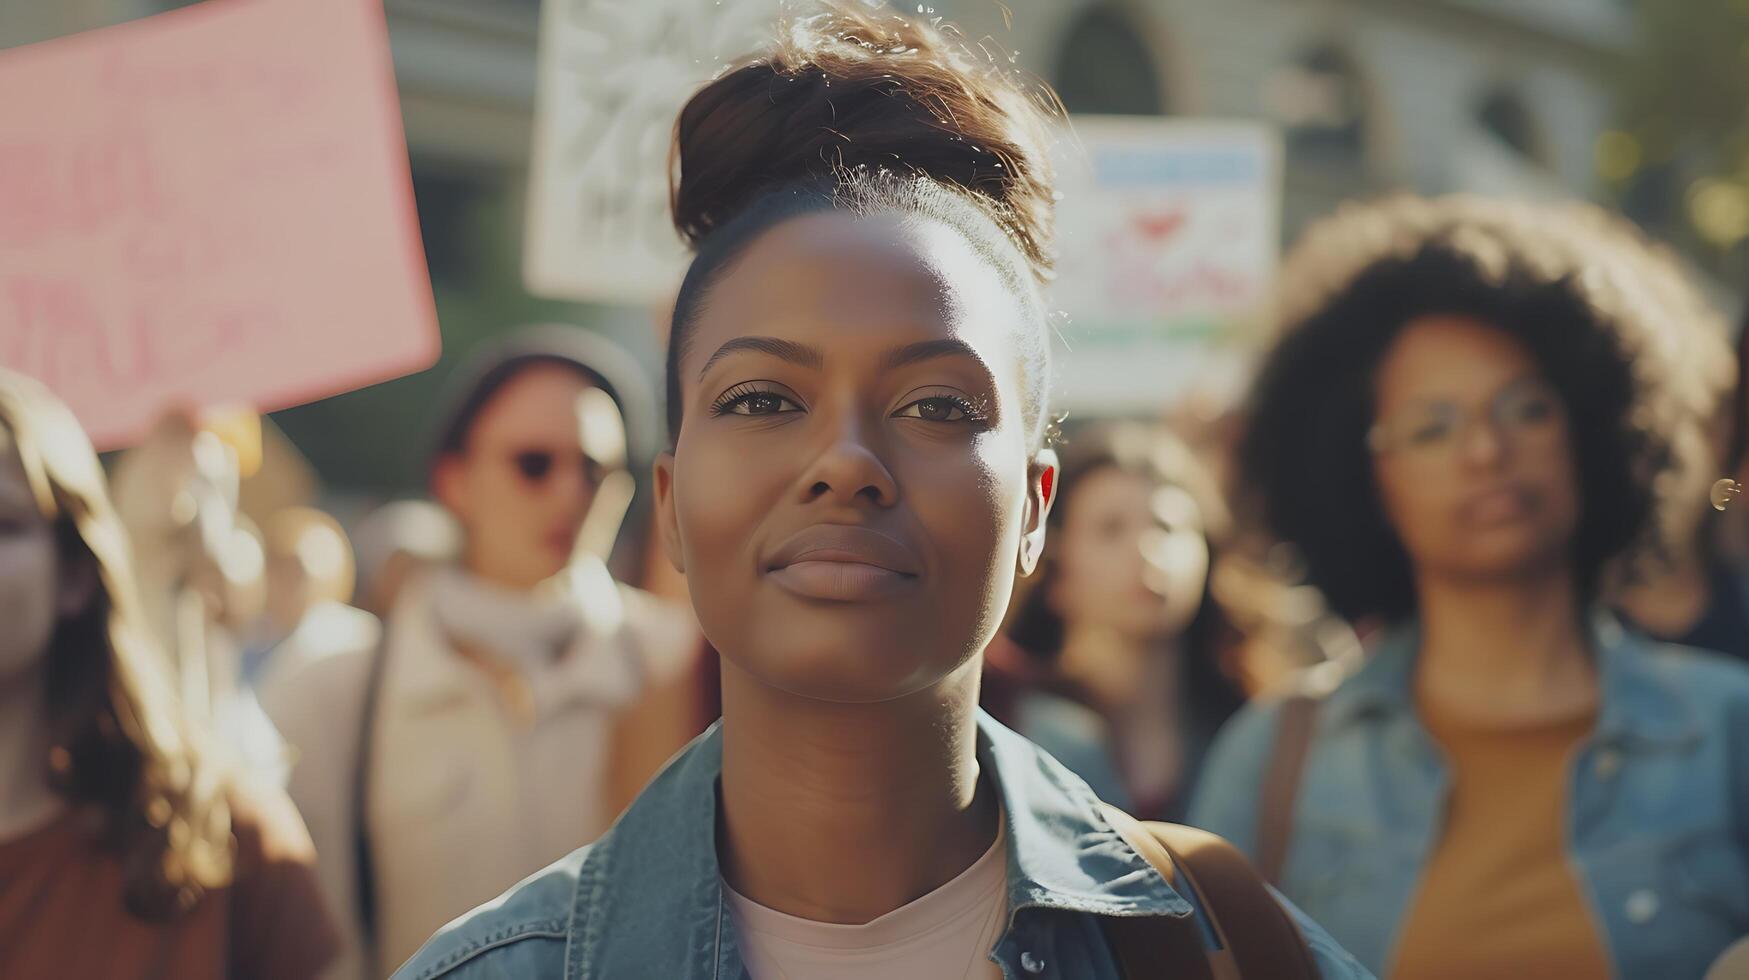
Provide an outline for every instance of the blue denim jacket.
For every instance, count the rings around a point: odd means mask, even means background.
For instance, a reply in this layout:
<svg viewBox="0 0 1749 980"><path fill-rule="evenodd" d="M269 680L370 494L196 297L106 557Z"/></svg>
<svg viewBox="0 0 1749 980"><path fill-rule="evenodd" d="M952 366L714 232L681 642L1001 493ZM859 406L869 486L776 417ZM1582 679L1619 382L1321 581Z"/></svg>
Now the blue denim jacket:
<svg viewBox="0 0 1749 980"><path fill-rule="evenodd" d="M721 770L721 731L714 726L671 763L604 837L519 884L505 895L447 926L394 975L397 980L513 978L583 980L739 980L746 977L731 916L725 910L715 847L716 788ZM999 788L1007 830L1010 925L990 954L1008 978L1058 977L1079 980L1117 980L1118 974L1099 927L1097 916L1184 916L1193 907L1111 829L1086 786L1036 747L979 712L979 759ZM1368 975L1321 930L1295 910L1297 919L1326 980L1362 979Z"/></svg>
<svg viewBox="0 0 1749 980"><path fill-rule="evenodd" d="M1660 647L1600 619L1596 634L1602 703L1596 729L1576 753L1568 774L1567 853L1619 977L1698 978L1729 943L1749 933L1749 670L1738 664L1680 648ZM1329 695L1320 710L1305 766L1281 888L1372 970L1384 973L1393 957L1395 940L1439 831L1449 782L1442 754L1415 715L1411 681L1420 638L1413 626L1388 633L1368 663ZM1231 721L1216 742L1190 815L1191 824L1217 832L1255 855L1259 793L1279 717L1278 703L1251 705Z"/></svg>

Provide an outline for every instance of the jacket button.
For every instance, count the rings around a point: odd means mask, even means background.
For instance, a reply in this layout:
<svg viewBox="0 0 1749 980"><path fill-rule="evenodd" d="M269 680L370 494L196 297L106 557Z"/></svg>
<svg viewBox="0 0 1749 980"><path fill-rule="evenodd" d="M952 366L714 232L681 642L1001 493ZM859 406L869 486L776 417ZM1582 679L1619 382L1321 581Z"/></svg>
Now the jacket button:
<svg viewBox="0 0 1749 980"><path fill-rule="evenodd" d="M1030 974L1041 974L1045 970L1046 964L1042 958L1029 951L1024 951L1021 956L1021 965L1024 971Z"/></svg>
<svg viewBox="0 0 1749 980"><path fill-rule="evenodd" d="M1634 891L1627 899L1624 911L1629 922L1640 926L1649 922L1659 913L1660 901L1656 893L1648 889Z"/></svg>

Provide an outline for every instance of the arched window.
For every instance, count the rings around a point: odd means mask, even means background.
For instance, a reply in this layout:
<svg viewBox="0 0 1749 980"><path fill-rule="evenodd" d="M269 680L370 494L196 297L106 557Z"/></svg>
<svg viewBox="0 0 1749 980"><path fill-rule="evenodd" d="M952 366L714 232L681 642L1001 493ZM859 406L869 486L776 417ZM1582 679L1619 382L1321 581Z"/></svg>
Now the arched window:
<svg viewBox="0 0 1749 980"><path fill-rule="evenodd" d="M1133 18L1111 3L1099 3L1080 13L1065 32L1056 63L1055 86L1067 109L1073 113L1136 115L1163 115L1168 109L1167 95L1155 53L1144 43L1142 31Z"/></svg>

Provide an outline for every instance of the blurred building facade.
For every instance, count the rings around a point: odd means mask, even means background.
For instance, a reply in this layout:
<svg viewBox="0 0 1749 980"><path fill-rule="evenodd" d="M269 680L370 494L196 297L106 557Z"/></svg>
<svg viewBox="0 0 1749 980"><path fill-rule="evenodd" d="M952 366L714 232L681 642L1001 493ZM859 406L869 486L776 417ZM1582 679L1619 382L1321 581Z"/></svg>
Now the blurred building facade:
<svg viewBox="0 0 1749 980"><path fill-rule="evenodd" d="M1592 196L1599 192L1594 149L1612 117L1611 73L1632 42L1631 10L1622 0L1168 0L935 0L925 11L958 23L968 36L1016 56L1020 67L1055 84L1072 112L1262 118L1281 125L1287 154L1286 234L1348 197L1394 189ZM530 144L539 0L387 0L409 142L426 195L503 195L507 206L517 203Z"/></svg>
<svg viewBox="0 0 1749 980"><path fill-rule="evenodd" d="M922 12L958 23L969 38L1013 55L1023 69L1056 85L1072 112L1269 119L1282 127L1287 156L1283 233L1288 236L1344 199L1396 189L1599 196L1595 146L1613 116L1611 73L1634 42L1629 0L1078 0L925 0ZM656 335L647 312L546 302L525 294L519 272L522 213L532 134L540 0L384 0L414 176L414 189L449 358L483 336L535 318L575 321L614 333L655 364ZM383 459L383 432L422 429L416 405L430 400L429 381L413 378L288 413L281 420L331 484L403 489L416 471L411 463ZM187 5L187 0L0 0L0 47L21 44ZM381 424L336 426L362 416Z"/></svg>
<svg viewBox="0 0 1749 980"><path fill-rule="evenodd" d="M933 0L925 11L960 24L968 36L1017 56L1020 66L1056 85L1073 112L1261 118L1281 124L1288 153L1286 233L1344 198L1390 190L1597 194L1595 147L1612 116L1610 74L1633 41L1628 0L1086 0ZM518 211L531 138L539 0L385 0L423 220L437 226L427 235L436 277L468 275L467 246L442 229L476 203ZM63 0L57 4L0 3L0 42L14 44L184 5L180 0Z"/></svg>
<svg viewBox="0 0 1749 980"><path fill-rule="evenodd" d="M1599 191L1594 156L1597 139L1609 126L1613 107L1609 73L1632 41L1630 8L1617 0L1239 0L950 0L938 11L961 23L970 37L991 37L1019 56L1019 64L1053 82L1071 111L1230 117L1270 120L1282 127L1287 166L1284 232L1288 235L1343 199L1395 189L1593 196Z"/></svg>

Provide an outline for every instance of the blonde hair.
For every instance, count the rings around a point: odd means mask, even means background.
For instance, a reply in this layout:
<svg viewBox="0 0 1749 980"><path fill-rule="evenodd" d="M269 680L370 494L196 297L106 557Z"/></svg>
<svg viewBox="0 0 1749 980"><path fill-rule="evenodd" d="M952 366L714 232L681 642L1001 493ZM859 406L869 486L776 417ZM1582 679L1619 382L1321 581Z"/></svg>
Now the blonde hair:
<svg viewBox="0 0 1749 980"><path fill-rule="evenodd" d="M90 562L98 584L84 611L59 622L47 653L47 693L52 744L47 764L52 786L75 806L90 808L102 817L104 843L118 853L124 869L124 901L129 911L146 920L169 919L193 907L205 892L231 883L234 859L225 768L216 761L202 733L185 718L175 697L163 654L153 646L141 618L125 532L111 506L103 470L87 437L70 410L39 383L0 368L0 437L9 436L39 510L54 527L63 562Z"/></svg>

